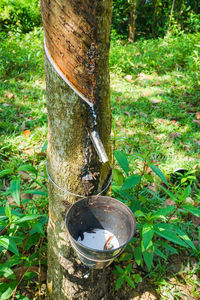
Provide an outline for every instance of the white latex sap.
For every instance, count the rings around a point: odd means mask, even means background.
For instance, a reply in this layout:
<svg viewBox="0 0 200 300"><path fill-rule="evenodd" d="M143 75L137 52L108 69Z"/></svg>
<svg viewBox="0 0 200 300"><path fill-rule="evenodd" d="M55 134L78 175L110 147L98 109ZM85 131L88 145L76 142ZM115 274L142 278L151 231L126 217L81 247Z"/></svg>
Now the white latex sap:
<svg viewBox="0 0 200 300"><path fill-rule="evenodd" d="M100 229L94 229L90 232L83 232L83 237L82 241L80 236L78 239L78 242L87 247L90 248L98 250L111 250L115 249L119 247L119 243L115 235L114 235L110 232L108 230Z"/></svg>

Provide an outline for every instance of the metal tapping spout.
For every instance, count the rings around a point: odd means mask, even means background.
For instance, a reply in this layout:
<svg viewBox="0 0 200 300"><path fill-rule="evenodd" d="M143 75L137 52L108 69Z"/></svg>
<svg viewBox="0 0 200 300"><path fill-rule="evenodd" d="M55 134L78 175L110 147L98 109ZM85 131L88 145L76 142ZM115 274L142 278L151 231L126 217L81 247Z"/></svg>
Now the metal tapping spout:
<svg viewBox="0 0 200 300"><path fill-rule="evenodd" d="M95 129L91 131L90 134L91 139L97 153L101 162L105 163L109 161L108 157L106 153L105 149L101 140L98 132Z"/></svg>

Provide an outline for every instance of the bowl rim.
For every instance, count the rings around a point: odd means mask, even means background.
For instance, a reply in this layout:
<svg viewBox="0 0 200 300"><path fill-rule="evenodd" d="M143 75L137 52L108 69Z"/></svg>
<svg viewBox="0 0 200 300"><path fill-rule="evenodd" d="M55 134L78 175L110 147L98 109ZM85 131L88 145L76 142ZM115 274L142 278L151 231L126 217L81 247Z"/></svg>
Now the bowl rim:
<svg viewBox="0 0 200 300"><path fill-rule="evenodd" d="M119 200L115 198L108 196L104 196L98 195L100 196L88 196L76 201L75 203L71 205L71 206L68 210L65 217L65 227L67 231L69 236L73 241L74 243L83 248L86 250L92 250L94 253L94 251L98 253L112 253L118 250L120 250L122 249L130 242L134 235L136 231L136 223L137 225L136 219L133 213L129 207L125 204ZM80 202L88 198L107 198L108 200L112 199L112 201L115 201L119 203L127 210L132 217L133 219L133 231L130 237L126 242L122 244L118 247L110 250L102 250L89 247L86 246L79 242L72 236L67 227L67 217L69 213L73 206Z"/></svg>

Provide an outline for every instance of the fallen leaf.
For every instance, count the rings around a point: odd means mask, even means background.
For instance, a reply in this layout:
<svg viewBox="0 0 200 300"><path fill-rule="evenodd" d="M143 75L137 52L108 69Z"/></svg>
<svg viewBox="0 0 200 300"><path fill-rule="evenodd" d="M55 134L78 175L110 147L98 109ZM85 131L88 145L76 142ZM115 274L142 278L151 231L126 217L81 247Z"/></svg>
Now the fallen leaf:
<svg viewBox="0 0 200 300"><path fill-rule="evenodd" d="M7 95L8 100L9 99L10 99L14 97L14 94L10 93Z"/></svg>
<svg viewBox="0 0 200 300"><path fill-rule="evenodd" d="M195 170L198 170L199 168L199 164L197 164L193 166L194 171Z"/></svg>
<svg viewBox="0 0 200 300"><path fill-rule="evenodd" d="M200 125L200 121L198 120L193 119L193 122L197 123L196 124Z"/></svg>
<svg viewBox="0 0 200 300"><path fill-rule="evenodd" d="M177 121L172 119L171 122L172 124L176 124L177 122Z"/></svg>
<svg viewBox="0 0 200 300"><path fill-rule="evenodd" d="M173 145L172 142L168 142L165 144L169 147L171 147Z"/></svg>
<svg viewBox="0 0 200 300"><path fill-rule="evenodd" d="M153 192L157 192L157 188L155 184L156 183L151 183L153 184L149 184L147 187Z"/></svg>
<svg viewBox="0 0 200 300"><path fill-rule="evenodd" d="M200 146L200 140L194 140L195 143L199 146Z"/></svg>
<svg viewBox="0 0 200 300"><path fill-rule="evenodd" d="M23 199L21 200L29 199L29 200L33 198L34 196L35 195L24 193L26 194L22 194L21 198ZM37 196L39 196L38 194Z"/></svg>
<svg viewBox="0 0 200 300"><path fill-rule="evenodd" d="M169 198L168 197L165 201L164 207L165 205L165 207L168 206L172 206L176 204L174 201Z"/></svg>
<svg viewBox="0 0 200 300"><path fill-rule="evenodd" d="M158 81L160 82L156 82L151 85L153 86L157 86L161 85L162 82Z"/></svg>
<svg viewBox="0 0 200 300"><path fill-rule="evenodd" d="M23 133L26 138L31 134L30 130L25 130Z"/></svg>
<svg viewBox="0 0 200 300"><path fill-rule="evenodd" d="M10 92L5 92L3 96L9 99L13 98L14 96L14 94Z"/></svg>
<svg viewBox="0 0 200 300"><path fill-rule="evenodd" d="M133 82L132 75L126 75L124 78L128 81L132 83Z"/></svg>
<svg viewBox="0 0 200 300"><path fill-rule="evenodd" d="M163 123L167 123L168 121L165 119L159 118L158 117L157 122L161 124Z"/></svg>
<svg viewBox="0 0 200 300"><path fill-rule="evenodd" d="M196 216L192 215L191 217L192 221L195 225L200 226L200 218Z"/></svg>
<svg viewBox="0 0 200 300"><path fill-rule="evenodd" d="M39 85L39 80L36 80L36 81L33 86L35 87L35 86Z"/></svg>
<svg viewBox="0 0 200 300"><path fill-rule="evenodd" d="M188 161L194 161L194 158L189 156L187 158ZM199 140L199 142L200 142L200 141Z"/></svg>
<svg viewBox="0 0 200 300"><path fill-rule="evenodd" d="M118 104L122 99L122 97L118 97L117 100Z"/></svg>
<svg viewBox="0 0 200 300"><path fill-rule="evenodd" d="M152 172L152 169L148 166L146 170L147 175L148 174Z"/></svg>
<svg viewBox="0 0 200 300"><path fill-rule="evenodd" d="M179 122L175 120L171 120L171 123L174 125L179 126Z"/></svg>
<svg viewBox="0 0 200 300"><path fill-rule="evenodd" d="M184 145L183 143L183 148L185 151L189 151L190 150L190 146L188 145Z"/></svg>
<svg viewBox="0 0 200 300"><path fill-rule="evenodd" d="M170 138L174 138L181 137L181 134L177 132L174 132L169 135Z"/></svg>
<svg viewBox="0 0 200 300"><path fill-rule="evenodd" d="M7 199L7 203L10 205L16 205L14 198L11 196L10 195Z"/></svg>
<svg viewBox="0 0 200 300"><path fill-rule="evenodd" d="M194 201L191 197L187 197L185 201L187 203L194 205Z"/></svg>
<svg viewBox="0 0 200 300"><path fill-rule="evenodd" d="M28 149L22 151L22 152L30 156L34 155L34 149L30 148Z"/></svg>
<svg viewBox="0 0 200 300"><path fill-rule="evenodd" d="M129 111L126 111L125 114L129 116L130 118L131 116L131 115Z"/></svg>
<svg viewBox="0 0 200 300"><path fill-rule="evenodd" d="M150 99L150 102L154 104L161 103L163 101L160 99Z"/></svg>
<svg viewBox="0 0 200 300"><path fill-rule="evenodd" d="M21 127L21 130L24 131L25 129L26 123L27 122L23 121L20 127Z"/></svg>
<svg viewBox="0 0 200 300"><path fill-rule="evenodd" d="M138 74L138 78L141 80L153 80L153 76L149 75L146 74L142 72L143 73ZM144 68L146 65L143 65Z"/></svg>
<svg viewBox="0 0 200 300"><path fill-rule="evenodd" d="M138 99L137 98L135 99L132 98L131 100L130 98L131 102L137 102Z"/></svg>
<svg viewBox="0 0 200 300"><path fill-rule="evenodd" d="M42 196L35 194L37 195L33 195L33 200L38 199Z"/></svg>
<svg viewBox="0 0 200 300"><path fill-rule="evenodd" d="M196 112L196 117L199 121L200 117L200 112Z"/></svg>
<svg viewBox="0 0 200 300"><path fill-rule="evenodd" d="M149 90L145 91L141 94L142 97L146 97L151 96L153 92Z"/></svg>
<svg viewBox="0 0 200 300"><path fill-rule="evenodd" d="M141 111L140 110L139 115L144 117L147 118L148 118L148 115Z"/></svg>
<svg viewBox="0 0 200 300"><path fill-rule="evenodd" d="M46 154L44 152L40 152L38 153L37 154L37 155L42 157L46 157Z"/></svg>

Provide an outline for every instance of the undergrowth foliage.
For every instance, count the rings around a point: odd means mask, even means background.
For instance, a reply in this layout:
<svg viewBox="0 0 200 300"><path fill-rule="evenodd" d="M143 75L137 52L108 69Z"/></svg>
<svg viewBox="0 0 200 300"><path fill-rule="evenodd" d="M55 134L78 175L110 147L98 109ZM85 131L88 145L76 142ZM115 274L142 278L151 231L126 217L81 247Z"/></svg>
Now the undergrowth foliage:
<svg viewBox="0 0 200 300"><path fill-rule="evenodd" d="M7 31L11 30L16 32L17 31L24 32L22 33L28 32L34 28L36 26L42 25L41 24L41 16L40 12L39 1L37 0L31 0L33 1L25 0L1 0L0 5L0 31Z"/></svg>
<svg viewBox="0 0 200 300"><path fill-rule="evenodd" d="M36 69L38 77L43 74L43 53L42 44L43 32L42 28L34 28L32 31L26 34L16 33L11 32L7 33L4 32L0 33L0 38L1 42L0 47L0 75L2 79L14 77L19 80L26 76L33 77ZM10 49L10 51L7 50Z"/></svg>
<svg viewBox="0 0 200 300"><path fill-rule="evenodd" d="M200 191L198 170L199 156L199 103L200 33L186 34L174 27L164 38L138 41L131 45L119 40L117 36L111 41L110 65L112 74L112 88L111 95L113 122L113 148L119 150L114 152L117 163L114 173L112 188L112 195L129 206L137 218L137 229L136 234L123 253L113 266L116 277L116 290L126 282L133 287L147 278L154 278L155 287L160 277L160 286L166 287L167 296L172 294L165 275L169 259L177 254L198 259L200 252L200 231L198 225L193 222L193 217L200 217L199 207ZM40 291L42 270L46 268L46 230L48 205L45 173L38 170L44 165L47 129L45 102L42 41L43 37L42 27L32 28L41 21L37 18L38 8L38 1L12 1L4 0L0 5L0 26L5 31L0 34L0 76L2 80L0 87L0 140L1 144L0 155L1 204L0 211L0 300L11 299L29 299L22 295L21 288L34 284L34 291ZM166 175L178 166L184 167L187 171L179 174L175 183ZM192 274L197 274L199 265L196 265L186 279L190 285ZM26 22L27 14L32 14L35 23ZM30 4L30 11L21 8ZM136 152L153 154L150 155L132 154ZM9 8L11 1L14 6Z"/></svg>
<svg viewBox="0 0 200 300"><path fill-rule="evenodd" d="M129 206L137 219L137 229L136 234L119 260L125 263L123 268L116 264L114 273L118 276L116 283L116 289L120 288L125 280L129 285L135 288L135 284L142 281L142 278L133 267L134 260L137 265L149 272L157 265L158 257L165 263L172 254L179 254L182 250L187 249L189 255L193 255L197 257L200 253L200 246L196 247L192 241L200 238L198 230L190 221L191 214L200 218L200 205L198 197L194 204L188 202L188 198L191 193L191 185L177 187L169 183L163 173L156 165L152 164L150 155L144 156L137 154L133 155L130 159L136 163L135 170L131 168L126 155L120 151L115 151L114 155L121 169L114 169L114 182L112 186L112 190L115 196ZM149 183L153 183L155 179L155 174L160 180L159 189L158 193L153 192L149 187ZM169 205L166 203L167 196L174 202ZM192 194L199 193L199 189L196 187Z"/></svg>
<svg viewBox="0 0 200 300"><path fill-rule="evenodd" d="M44 175L41 176L36 169L32 165L26 164L17 168L17 170L10 169L6 169L0 172L0 176L4 189L1 201L5 205L0 208L0 277L2 277L0 284L0 300L13 299L29 299L21 295L18 289L22 281L27 283L36 276L38 283L36 289L40 288L41 270L46 264L46 248L47 198L47 189L42 182ZM8 185L8 175L11 179ZM29 182L28 186L26 181Z"/></svg>
<svg viewBox="0 0 200 300"><path fill-rule="evenodd" d="M200 33L192 34L188 34L180 33L176 35L170 32L163 38L144 40L140 40L133 44L129 45L123 45L119 40L111 44L110 66L112 70L122 75L127 74L137 74L141 72L156 72L160 74L166 73L170 71L186 71L190 73L194 76L198 76L198 71L200 67L200 62L199 58L200 52L200 48L199 44L200 40Z"/></svg>

